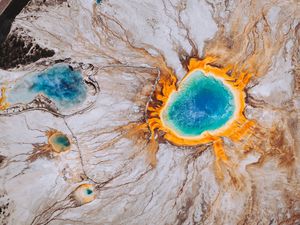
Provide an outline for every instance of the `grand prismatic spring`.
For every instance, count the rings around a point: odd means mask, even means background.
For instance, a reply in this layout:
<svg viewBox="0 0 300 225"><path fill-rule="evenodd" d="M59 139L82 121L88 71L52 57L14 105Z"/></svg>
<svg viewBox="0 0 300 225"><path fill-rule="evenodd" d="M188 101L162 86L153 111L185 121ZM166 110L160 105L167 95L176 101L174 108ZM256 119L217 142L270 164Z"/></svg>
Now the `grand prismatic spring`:
<svg viewBox="0 0 300 225"><path fill-rule="evenodd" d="M136 225L296 225L300 224L300 46L300 3L294 0L229 0L223 1L201 0L132 0L128 1L110 0L31 0L0 0L0 182L0 224L13 225Z"/></svg>
<svg viewBox="0 0 300 225"><path fill-rule="evenodd" d="M245 101L245 94L244 89L252 76L245 72L238 74L227 74L233 67L217 68L209 64L216 60L212 57L208 57L203 60L191 59L188 66L189 72L183 79L178 88L176 85L176 77L171 77L172 83L165 82L163 78L160 83L161 87L155 93L155 97L158 102L151 103L148 109L149 113L149 126L153 134L157 129L166 133L163 137L175 145L184 146L194 146L207 143L212 142L217 159L228 160L222 146L222 137L227 137L235 141L240 140L249 130L254 125L254 121L249 121L244 117Z"/></svg>

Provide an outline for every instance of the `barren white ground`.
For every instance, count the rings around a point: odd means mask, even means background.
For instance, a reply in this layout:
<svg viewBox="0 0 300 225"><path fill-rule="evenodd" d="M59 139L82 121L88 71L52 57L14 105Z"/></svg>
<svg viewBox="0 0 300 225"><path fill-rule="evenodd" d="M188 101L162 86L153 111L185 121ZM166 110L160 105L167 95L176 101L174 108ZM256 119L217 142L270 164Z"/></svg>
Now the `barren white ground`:
<svg viewBox="0 0 300 225"><path fill-rule="evenodd" d="M59 4L39 5L34 0L15 20L13 28L21 28L42 46L55 50L55 57L48 59L42 59L36 63L5 71L0 69L0 84L10 87L20 78L27 74L45 69L45 62L69 58L74 62L94 65L94 76L100 87L100 92L92 99L93 105L88 110L65 117L58 117L48 112L39 110L27 111L14 115L0 117L0 153L3 157L0 167L0 204L3 212L0 216L0 223L13 225L42 224L60 225L105 224L147 224L151 225L170 224L222 224L226 225L243 224L300 224L300 138L299 129L300 87L299 46L300 40L299 17L300 7L298 1L265 1L133 0L127 1L107 0L98 5L92 0L74 0ZM232 43L224 53L243 62L255 55L255 65L266 66L262 74L254 77L247 90L248 94L246 116L257 121L268 135L257 137L264 143L246 154L242 146L226 141L225 149L235 163L242 185L235 186L226 175L224 181L217 180L214 171L214 155L210 147L200 155L194 155L195 149L177 147L167 143L160 143L157 156L158 164L154 169L149 166L145 148L125 136L112 145L110 141L120 134L114 128L144 119L146 104L160 69L155 60L161 56L168 67L172 69L180 80L187 72L180 59L192 55L193 50L197 49L197 56L202 57L209 53L209 43L221 44ZM27 160L33 149L32 144L48 142L44 132L50 128L56 129L68 135L72 141L71 151L58 155L52 159L40 158L32 162ZM97 187L95 200L87 204L77 205L73 203L70 195L81 183L92 183ZM237 45L241 38L250 40L247 49ZM231 40L218 39L222 32ZM262 155L266 156L263 162L258 162ZM276 130L275 139L269 132Z"/></svg>

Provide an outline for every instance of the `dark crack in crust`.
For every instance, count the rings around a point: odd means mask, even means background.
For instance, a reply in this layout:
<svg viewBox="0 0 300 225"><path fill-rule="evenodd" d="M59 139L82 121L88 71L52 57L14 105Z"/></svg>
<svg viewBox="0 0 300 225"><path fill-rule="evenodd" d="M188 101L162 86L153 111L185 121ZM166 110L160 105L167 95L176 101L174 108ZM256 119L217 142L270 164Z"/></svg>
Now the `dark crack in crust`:
<svg viewBox="0 0 300 225"><path fill-rule="evenodd" d="M7 157L3 155L0 155L0 168L4 165L5 165Z"/></svg>
<svg viewBox="0 0 300 225"><path fill-rule="evenodd" d="M42 58L52 57L55 53L54 51L46 48L43 48L39 45L35 43L34 39L28 36L17 34L17 30L10 33L3 43L0 44L0 68L7 69L14 68L19 65L25 65L30 64L37 61Z"/></svg>
<svg viewBox="0 0 300 225"><path fill-rule="evenodd" d="M9 223L9 219L8 219L11 214L11 204L10 200L5 193L6 192L0 191L0 224L3 225L8 225Z"/></svg>
<svg viewBox="0 0 300 225"><path fill-rule="evenodd" d="M43 6L43 5L48 6L59 5L63 3L69 1L67 0L32 0L30 4L30 5Z"/></svg>
<svg viewBox="0 0 300 225"><path fill-rule="evenodd" d="M68 0L31 0L24 8L24 12L48 12L50 7L56 7L65 6L70 7ZM37 18L33 16L32 19L36 19Z"/></svg>

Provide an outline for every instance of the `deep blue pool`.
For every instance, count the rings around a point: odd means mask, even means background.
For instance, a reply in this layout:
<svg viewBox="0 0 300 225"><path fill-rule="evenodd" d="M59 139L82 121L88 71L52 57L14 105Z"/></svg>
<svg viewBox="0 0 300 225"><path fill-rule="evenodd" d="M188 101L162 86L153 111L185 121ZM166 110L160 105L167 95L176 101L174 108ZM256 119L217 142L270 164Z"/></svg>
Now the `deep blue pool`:
<svg viewBox="0 0 300 225"><path fill-rule="evenodd" d="M210 131L215 130L221 127L233 116L235 108L233 95L229 88L223 84L223 82L211 76L205 76L201 71L197 70L188 76L181 84L179 91L173 94L172 95L163 113L163 121L178 133L183 136L197 136L206 131Z"/></svg>
<svg viewBox="0 0 300 225"><path fill-rule="evenodd" d="M8 96L8 101L12 103L25 103L31 101L38 93L42 93L50 99L54 101L59 108L68 108L76 105L82 103L86 99L87 93L87 88L82 77L80 72L73 69L67 65L56 65L51 68L40 73L29 76L27 76L23 79L17 83Z"/></svg>

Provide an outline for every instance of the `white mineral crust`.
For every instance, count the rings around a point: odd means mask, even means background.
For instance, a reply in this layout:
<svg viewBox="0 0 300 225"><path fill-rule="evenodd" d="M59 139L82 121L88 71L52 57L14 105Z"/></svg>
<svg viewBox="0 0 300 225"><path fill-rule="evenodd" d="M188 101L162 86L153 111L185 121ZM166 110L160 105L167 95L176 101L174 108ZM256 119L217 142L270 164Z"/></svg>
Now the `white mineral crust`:
<svg viewBox="0 0 300 225"><path fill-rule="evenodd" d="M300 7L298 1L226 1L182 0L104 0L98 5L93 0L72 0L57 4L39 4L33 0L15 19L12 29L21 28L41 46L55 50L55 55L32 64L6 70L0 70L0 84L8 87L27 74L45 69L41 62L70 58L72 62L91 64L98 70L94 76L101 90L93 100L93 104L88 110L65 117L59 117L42 110L24 111L18 114L0 117L0 155L4 157L0 162L0 208L0 224L21 225L37 224L68 225L130 224L143 225L179 224L230 225L300 224L300 143L299 124L300 59L299 47ZM115 129L121 126L144 120L146 107L159 70L151 59L161 55L168 67L172 69L180 80L187 72L179 58L190 57L195 47L199 58L205 56L205 46L218 35L222 27L230 34L230 27L234 22L231 18L239 12L246 15L238 20L243 24L257 22L257 33L249 33L249 57L255 48L266 48L265 53L271 46L260 47L259 24L269 24L273 38L276 32L286 34L278 51L269 57L271 62L266 73L253 79L248 88L246 117L257 121L268 130L275 126L282 132L283 140L273 148L269 136L259 137L264 143L269 143L250 152L245 154L242 144L236 145L226 139L225 149L236 165L235 171L239 174L241 186L234 186L227 172L223 180L218 180L214 171L215 156L210 145L202 154L196 155L195 148L178 147L166 142L159 144L157 167L151 168L147 158L148 154L144 145L128 137L118 138L121 133ZM45 132L50 129L55 129L67 134L71 141L71 150L51 158L42 157L32 161L27 159L33 152L33 143L47 143ZM70 200L72 192L82 183L91 183L97 186L95 201L78 206ZM280 19L285 12L286 5L294 9L291 23ZM258 161L265 153L264 162ZM281 30L272 31L277 25ZM286 156L287 160L279 161Z"/></svg>

